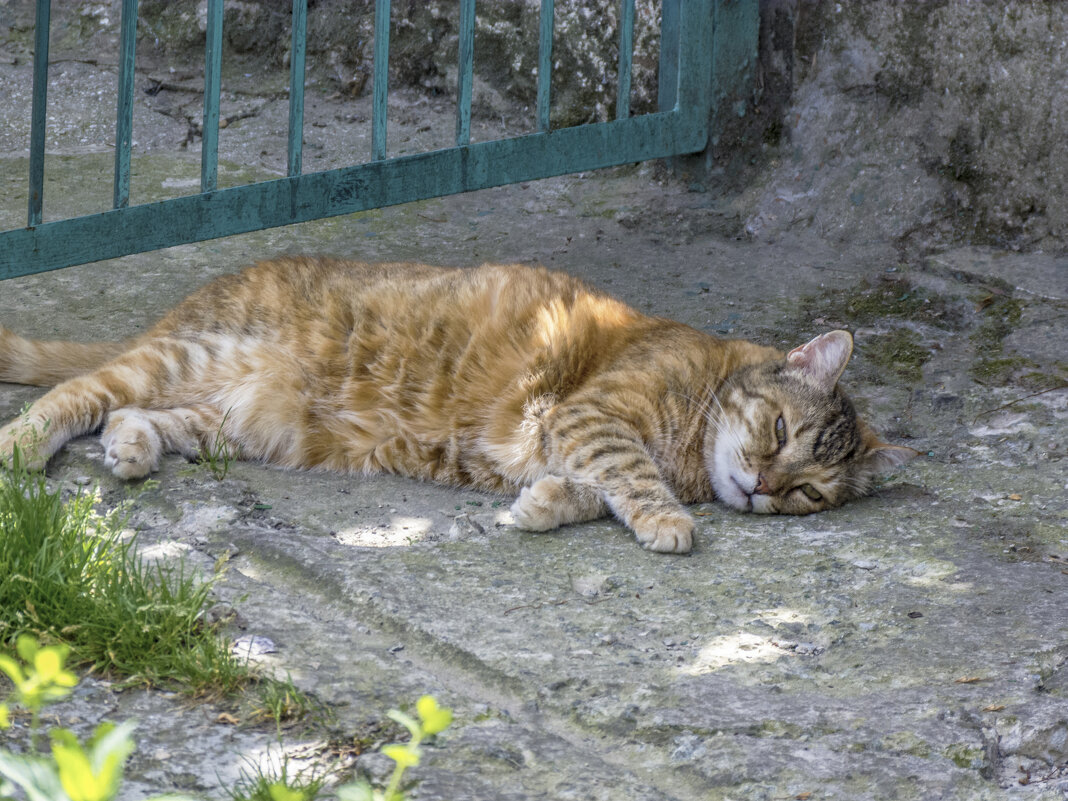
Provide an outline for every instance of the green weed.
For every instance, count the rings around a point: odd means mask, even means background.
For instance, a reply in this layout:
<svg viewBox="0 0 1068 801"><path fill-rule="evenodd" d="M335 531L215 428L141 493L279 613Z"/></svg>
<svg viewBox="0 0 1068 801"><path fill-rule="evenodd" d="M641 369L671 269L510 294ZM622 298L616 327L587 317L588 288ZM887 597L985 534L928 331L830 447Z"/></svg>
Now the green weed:
<svg viewBox="0 0 1068 801"><path fill-rule="evenodd" d="M65 667L67 659L133 683L174 686L200 697L226 697L255 683L259 689L252 717L274 721L281 741L282 723L305 718L318 703L287 680L257 677L250 666L232 655L226 641L204 619L212 583L188 572L184 563L175 568L147 564L136 554L132 538L124 537L125 513L122 507L103 514L96 512L96 497L84 492L67 498L49 486L44 474L26 471L16 449L10 470L0 470L0 643L17 643L18 658L0 655L0 669L15 686L6 703L0 703L0 730L10 726L10 702L31 712L30 754L16 754L0 749L0 799L12 797L18 787L28 801L112 801L118 793L124 763L134 749L133 722L101 724L85 744L67 729L51 730L51 756L42 756L38 745L41 707L66 696L77 680ZM420 762L422 740L449 727L453 713L425 695L416 704L417 719L395 709L388 715L411 732L409 743L387 745L381 750L397 764L387 787L378 791L365 782L337 788L340 801L404 801L400 783L406 769ZM325 777L309 770L290 775L289 762L283 759L279 773L251 767L229 794L236 801L315 801L323 789ZM153 801L192 801L184 796L161 796Z"/></svg>
<svg viewBox="0 0 1068 801"><path fill-rule="evenodd" d="M327 714L320 702L295 686L288 674L284 681L276 678L264 679L259 682L252 703L251 720L255 722L262 721L272 721L281 736L281 728L285 724L303 720L314 713Z"/></svg>
<svg viewBox="0 0 1068 801"><path fill-rule="evenodd" d="M233 448L223 434L223 428L229 415L228 410L215 434L210 447L206 449L199 449L197 462L206 466L216 480L221 481L226 478L236 455Z"/></svg>
<svg viewBox="0 0 1068 801"><path fill-rule="evenodd" d="M249 763L248 769L243 769L235 785L226 791L231 801L315 801L320 795L325 783L325 778L311 770L302 771L291 774L289 759L284 754L278 770L264 769L256 763Z"/></svg>
<svg viewBox="0 0 1068 801"><path fill-rule="evenodd" d="M21 469L17 459L13 470L0 472L0 643L14 641L21 633L30 633L46 642L68 644L74 661L134 683L179 685L200 696L232 693L252 679L251 669L232 655L225 640L202 619L209 602L211 585L180 564L175 568L145 564L133 548L133 540L123 536L125 513L122 507L100 515L95 509L96 499L86 492L64 499L60 491L50 489L45 476Z"/></svg>
<svg viewBox="0 0 1068 801"><path fill-rule="evenodd" d="M0 750L0 797L10 798L17 786L29 801L111 801L119 791L125 761L135 748L131 734L135 724L131 720L117 726L103 722L84 745L70 730L59 728L50 731L51 757L42 757L38 745L41 710L45 704L65 698L78 681L65 667L68 650L65 646L42 646L30 635L21 635L17 641L17 658L0 653L0 669L14 685L8 701L0 705L0 730L10 727L9 701L32 712L30 754L17 754ZM153 801L193 801L178 796L158 797Z"/></svg>
<svg viewBox="0 0 1068 801"><path fill-rule="evenodd" d="M404 795L401 790L401 781L407 768L417 766L421 759L421 743L427 737L441 732L451 724L453 717L452 709L440 707L435 697L424 695L417 702L416 709L418 720L398 710L391 710L387 716L408 729L412 737L408 743L386 745L380 751L394 761L395 767L388 784L383 790L374 789L366 782L358 782L338 788L338 798L342 801L403 801Z"/></svg>

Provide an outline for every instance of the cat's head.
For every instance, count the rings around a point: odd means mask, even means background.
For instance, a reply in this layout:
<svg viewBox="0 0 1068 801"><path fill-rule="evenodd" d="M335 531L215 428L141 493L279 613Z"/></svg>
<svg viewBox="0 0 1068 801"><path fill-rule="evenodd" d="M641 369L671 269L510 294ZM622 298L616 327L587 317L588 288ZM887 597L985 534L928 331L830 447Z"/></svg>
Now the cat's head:
<svg viewBox="0 0 1068 801"><path fill-rule="evenodd" d="M857 417L853 405L836 384L852 353L853 337L846 331L831 331L789 352L784 360L747 366L737 371L719 391L718 400L709 411L710 422L705 444L705 459L716 495L725 503L740 510L761 513L807 514L830 508L868 492L876 476L915 457L916 450L884 443Z"/></svg>

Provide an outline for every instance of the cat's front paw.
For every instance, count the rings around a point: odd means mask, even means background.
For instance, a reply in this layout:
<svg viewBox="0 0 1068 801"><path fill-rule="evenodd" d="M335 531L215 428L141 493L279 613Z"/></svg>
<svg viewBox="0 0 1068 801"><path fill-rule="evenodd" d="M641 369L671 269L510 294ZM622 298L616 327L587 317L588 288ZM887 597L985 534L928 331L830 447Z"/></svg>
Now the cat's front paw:
<svg viewBox="0 0 1068 801"><path fill-rule="evenodd" d="M607 511L601 496L590 487L561 476L551 475L541 478L529 487L523 489L511 508L516 525L528 531L548 531L566 524L582 522L602 517Z"/></svg>
<svg viewBox="0 0 1068 801"><path fill-rule="evenodd" d="M545 488L540 481L529 487L523 488L520 495L512 505L510 510L516 525L520 528L529 531L541 532L551 530L559 527L560 521L553 504L551 493L545 493Z"/></svg>
<svg viewBox="0 0 1068 801"><path fill-rule="evenodd" d="M666 553L687 553L692 549L694 524L693 520L683 512L664 512L634 521L634 530L640 544L648 550Z"/></svg>
<svg viewBox="0 0 1068 801"><path fill-rule="evenodd" d="M142 478L158 470L162 447L159 435L151 421L136 411L117 410L109 415L108 423L100 439L105 453L105 465L115 476L127 480Z"/></svg>

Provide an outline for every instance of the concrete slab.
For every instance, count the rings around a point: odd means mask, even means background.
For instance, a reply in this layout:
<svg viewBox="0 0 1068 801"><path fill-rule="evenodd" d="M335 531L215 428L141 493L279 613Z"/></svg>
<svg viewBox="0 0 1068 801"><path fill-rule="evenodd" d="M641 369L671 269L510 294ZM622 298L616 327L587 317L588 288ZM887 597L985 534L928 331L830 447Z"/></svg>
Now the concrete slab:
<svg viewBox="0 0 1068 801"><path fill-rule="evenodd" d="M143 548L166 545L207 568L228 553L230 566L217 591L238 608L248 633L270 638L278 649L263 661L324 701L337 714L336 732L354 732L385 710L430 691L457 710L457 722L414 775L417 798L726 798L833 797L1054 798L1065 791L1064 691L1044 691L1068 659L1065 423L1068 399L1062 390L1012 403L1035 390L1011 375L1005 386L984 386L971 378L988 309L972 299L983 284L902 267L890 251L833 249L817 240L755 245L681 223L703 218L695 196L643 169L540 182L181 248L4 282L0 319L28 334L91 339L130 335L204 280L275 252L314 250L374 259L429 258L436 262L539 261L580 275L647 310L711 330L782 344L843 322L858 329L858 352L847 381L877 427L929 454L888 481L876 496L823 515L799 519L747 517L717 506L700 507L697 546L689 558L664 558L641 551L621 525L606 520L545 535L522 534L508 524L507 500L389 477L356 479L239 464L223 482L172 458L134 505ZM71 713L85 722L134 713L143 720L126 799L175 787L218 795L245 763L272 750L273 733L232 729L204 708L176 714L174 699L131 691L117 697L95 684ZM85 437L63 452L49 468L56 481L99 482L108 501L125 491L103 471L97 442ZM1047 292L1009 293L1050 327L1045 338L1063 342L1066 308ZM892 332L905 330L925 357L909 381L877 346ZM0 411L8 418L38 390L2 385ZM998 254L1005 278L1023 257ZM1054 376L1063 362L1033 368ZM1023 786L1025 776L1052 778Z"/></svg>

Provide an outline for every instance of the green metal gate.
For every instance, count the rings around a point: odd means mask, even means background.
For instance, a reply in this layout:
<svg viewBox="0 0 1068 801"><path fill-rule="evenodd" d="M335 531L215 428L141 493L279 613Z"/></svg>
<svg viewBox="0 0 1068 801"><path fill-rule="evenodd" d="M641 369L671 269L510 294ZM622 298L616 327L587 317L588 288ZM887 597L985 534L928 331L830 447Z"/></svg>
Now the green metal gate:
<svg viewBox="0 0 1068 801"><path fill-rule="evenodd" d="M372 113L372 160L357 165L305 174L301 173L307 14L307 0L293 0L287 177L230 188L217 189L218 147L223 0L208 0L200 193L131 207L129 200L137 0L122 0L113 208L101 213L56 221L42 222L50 1L37 0L27 226L0 233L0 279L182 244L433 197L598 168L701 151L708 141L717 48L738 48L736 29L716 23L744 5L754 12L756 0L664 0L662 9L659 112L631 116L629 104L635 0L621 0L617 112L615 120L559 129L550 129L550 93L554 9L553 0L541 0L536 132L512 138L472 143L470 137L475 0L460 0L459 59L455 146L419 154L386 159L388 70L378 66L388 64L390 0L376 0ZM755 51L755 30L750 31L752 42L742 42L743 48Z"/></svg>

